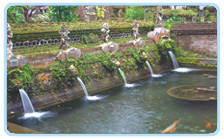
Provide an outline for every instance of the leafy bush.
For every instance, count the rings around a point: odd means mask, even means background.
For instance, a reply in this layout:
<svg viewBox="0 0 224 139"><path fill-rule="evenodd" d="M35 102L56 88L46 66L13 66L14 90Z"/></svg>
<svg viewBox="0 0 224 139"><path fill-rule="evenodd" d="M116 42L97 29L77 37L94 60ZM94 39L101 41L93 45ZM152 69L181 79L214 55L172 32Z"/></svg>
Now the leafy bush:
<svg viewBox="0 0 224 139"><path fill-rule="evenodd" d="M142 6L129 6L131 7L126 9L126 13L125 18L128 20L139 20L144 19L144 10Z"/></svg>
<svg viewBox="0 0 224 139"><path fill-rule="evenodd" d="M87 36L88 35L82 35L81 40L81 42L85 44L92 43L97 43L99 40L99 36L96 34L91 33Z"/></svg>
<svg viewBox="0 0 224 139"><path fill-rule="evenodd" d="M73 6L49 6L48 11L50 13L50 17L53 22L62 22L77 21L79 20L76 14L75 14L77 10L77 8Z"/></svg>
<svg viewBox="0 0 224 139"><path fill-rule="evenodd" d="M19 6L12 6L8 8L7 11L7 22L9 23L13 23L26 22L25 17L23 13L24 13L24 11L23 7Z"/></svg>
<svg viewBox="0 0 224 139"><path fill-rule="evenodd" d="M173 13L172 16L173 17L171 17L167 20L166 21L166 22L161 23L165 26L164 27L170 30L173 24L175 24L180 23L182 18L181 17L176 15L176 14Z"/></svg>

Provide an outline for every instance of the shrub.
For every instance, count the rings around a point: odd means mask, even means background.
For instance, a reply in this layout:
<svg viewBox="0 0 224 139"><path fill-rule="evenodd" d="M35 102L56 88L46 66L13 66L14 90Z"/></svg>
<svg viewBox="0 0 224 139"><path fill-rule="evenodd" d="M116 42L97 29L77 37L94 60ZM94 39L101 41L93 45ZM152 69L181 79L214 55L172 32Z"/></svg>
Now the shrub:
<svg viewBox="0 0 224 139"><path fill-rule="evenodd" d="M144 10L142 6L129 6L131 7L126 9L126 13L125 18L128 20L139 20L144 19Z"/></svg>

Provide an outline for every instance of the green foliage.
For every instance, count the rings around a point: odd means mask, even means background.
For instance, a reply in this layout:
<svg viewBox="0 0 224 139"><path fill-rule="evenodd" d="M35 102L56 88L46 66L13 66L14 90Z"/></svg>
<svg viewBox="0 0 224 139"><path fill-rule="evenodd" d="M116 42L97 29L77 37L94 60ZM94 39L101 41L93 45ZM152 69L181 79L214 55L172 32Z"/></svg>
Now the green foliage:
<svg viewBox="0 0 224 139"><path fill-rule="evenodd" d="M17 99L18 97L18 90L22 88L24 89L28 89L31 91L29 92L34 92L35 88L36 87L32 85L37 82L37 70L33 68L29 65L27 65L27 66L19 68L13 68L8 70L7 73L7 88L8 92L13 98Z"/></svg>
<svg viewBox="0 0 224 139"><path fill-rule="evenodd" d="M81 39L81 43L87 44L90 43L97 43L99 40L99 36L96 34L91 33L87 36L88 35L82 35Z"/></svg>
<svg viewBox="0 0 224 139"><path fill-rule="evenodd" d="M130 51L131 51L133 56L136 61L136 62L140 63L144 63L145 61L145 59L141 52L142 51L137 50L134 46L134 48L131 48Z"/></svg>
<svg viewBox="0 0 224 139"><path fill-rule="evenodd" d="M60 23L62 22L46 23L42 24L38 23L26 24L22 23L16 24L11 24L12 28L12 32L15 34L24 34L28 33L53 32L58 32L61 28L62 25L65 24L70 32L73 31L77 31L77 30L81 31L86 30L84 31L91 30L98 30L100 33L100 29L102 29L102 26L105 22L106 21L94 21L90 22L68 22ZM117 21L111 20L107 22L109 24L111 32L110 32L111 34L113 30L111 29L116 29L123 32L126 28L131 28L129 29L130 31L132 27L133 29L133 21ZM138 22L140 26L140 28L143 27L147 28L149 27L153 27L154 23L152 21L146 20L139 20ZM49 13L49 16L51 16L51 13ZM50 21L52 18L53 17L50 17Z"/></svg>
<svg viewBox="0 0 224 139"><path fill-rule="evenodd" d="M104 14L106 10L105 10L104 6L97 6L96 11L97 9L97 17L100 19L104 18Z"/></svg>
<svg viewBox="0 0 224 139"><path fill-rule="evenodd" d="M197 16L198 13L197 12L190 9L191 10L178 10L174 9L176 10L167 9L163 9L163 16L167 19L173 16L174 15L177 17L185 17L189 19L191 19L192 16Z"/></svg>
<svg viewBox="0 0 224 139"><path fill-rule="evenodd" d="M175 24L180 23L182 18L179 16L178 16L174 13L172 13L172 16L167 20L166 21L166 22L161 23L165 26L164 27L170 30L173 24Z"/></svg>
<svg viewBox="0 0 224 139"><path fill-rule="evenodd" d="M26 22L25 17L23 13L24 13L24 11L23 7L19 6L12 6L8 8L7 11L7 22L10 23L15 23Z"/></svg>
<svg viewBox="0 0 224 139"><path fill-rule="evenodd" d="M51 22L51 19L48 17L50 16L49 12L43 12L43 14L38 14L38 17L34 18L32 18L30 19L34 22L42 22L46 23L47 22Z"/></svg>
<svg viewBox="0 0 224 139"><path fill-rule="evenodd" d="M126 13L125 18L128 20L139 20L144 19L144 10L142 6L130 6L130 8L126 8Z"/></svg>
<svg viewBox="0 0 224 139"><path fill-rule="evenodd" d="M59 61L55 62L50 68L50 70L52 73L52 83L55 90L62 90L66 88L67 87L72 87L74 84L75 79L76 81L76 77L73 73L69 68L72 63L67 60L68 61L62 61L64 62Z"/></svg>
<svg viewBox="0 0 224 139"><path fill-rule="evenodd" d="M146 19L149 20L154 21L154 13L152 11L148 10L146 13Z"/></svg>
<svg viewBox="0 0 224 139"><path fill-rule="evenodd" d="M48 11L50 14L50 19L54 22L64 22L77 21L79 20L76 14L75 14L77 10L77 7L71 6L49 6Z"/></svg>

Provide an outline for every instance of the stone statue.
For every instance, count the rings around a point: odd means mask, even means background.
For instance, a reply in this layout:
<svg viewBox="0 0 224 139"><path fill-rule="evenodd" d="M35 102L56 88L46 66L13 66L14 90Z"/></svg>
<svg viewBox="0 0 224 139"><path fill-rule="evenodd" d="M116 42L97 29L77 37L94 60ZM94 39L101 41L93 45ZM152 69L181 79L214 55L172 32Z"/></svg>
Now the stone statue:
<svg viewBox="0 0 224 139"><path fill-rule="evenodd" d="M96 21L97 16L95 12L95 9L91 6L85 6L83 11L84 17L84 21Z"/></svg>
<svg viewBox="0 0 224 139"><path fill-rule="evenodd" d="M157 6L157 11L155 23L157 25L161 25L162 18L163 14L163 11L162 6Z"/></svg>
<svg viewBox="0 0 224 139"><path fill-rule="evenodd" d="M196 19L197 20L195 15L193 15L192 18L192 23L196 23Z"/></svg>
<svg viewBox="0 0 224 139"><path fill-rule="evenodd" d="M140 35L138 31L139 29L139 25L136 21L134 25L134 26L132 30L133 30L133 34L136 41Z"/></svg>
<svg viewBox="0 0 224 139"><path fill-rule="evenodd" d="M108 23L104 23L103 25L103 29L102 27L101 31L103 34L101 36L102 41L107 42L109 41L110 35L109 37L109 32L110 32Z"/></svg>
<svg viewBox="0 0 224 139"><path fill-rule="evenodd" d="M123 14L123 13L122 9L119 9L118 14L118 19L121 20L122 20Z"/></svg>
<svg viewBox="0 0 224 139"><path fill-rule="evenodd" d="M11 40L13 36L13 33L11 31L11 27L9 23L7 23L7 60L9 60L13 55L12 51L13 47L13 44Z"/></svg>
<svg viewBox="0 0 224 139"><path fill-rule="evenodd" d="M67 29L66 25L65 24L60 28L62 29L58 32L61 34L61 40L59 49L65 49L66 47L70 47L69 43L69 39L70 39L68 36L69 32L70 33Z"/></svg>

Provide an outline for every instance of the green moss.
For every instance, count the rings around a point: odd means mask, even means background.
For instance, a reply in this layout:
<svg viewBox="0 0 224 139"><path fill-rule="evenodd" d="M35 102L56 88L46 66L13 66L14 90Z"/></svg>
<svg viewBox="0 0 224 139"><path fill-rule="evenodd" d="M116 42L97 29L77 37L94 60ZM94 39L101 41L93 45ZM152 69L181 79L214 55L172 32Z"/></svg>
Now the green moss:
<svg viewBox="0 0 224 139"><path fill-rule="evenodd" d="M105 22L106 21L94 21L90 22L64 22L46 23L23 23L11 24L12 30L13 33L16 34L33 33L44 32L58 32L60 29L61 31L61 27L64 23L66 25L68 30L70 31L85 30L100 30ZM108 25L109 23L110 28L121 28L119 29L126 28L132 28L134 23L134 21L112 21L107 21ZM146 20L140 20L138 21L141 27L150 27L154 26L154 23L152 21Z"/></svg>
<svg viewBox="0 0 224 139"><path fill-rule="evenodd" d="M178 10L174 9L176 10L168 9L163 9L163 16L167 18L167 19L173 16L174 15L182 17L190 18L194 15L195 16L197 16L198 13L194 11L190 10Z"/></svg>

